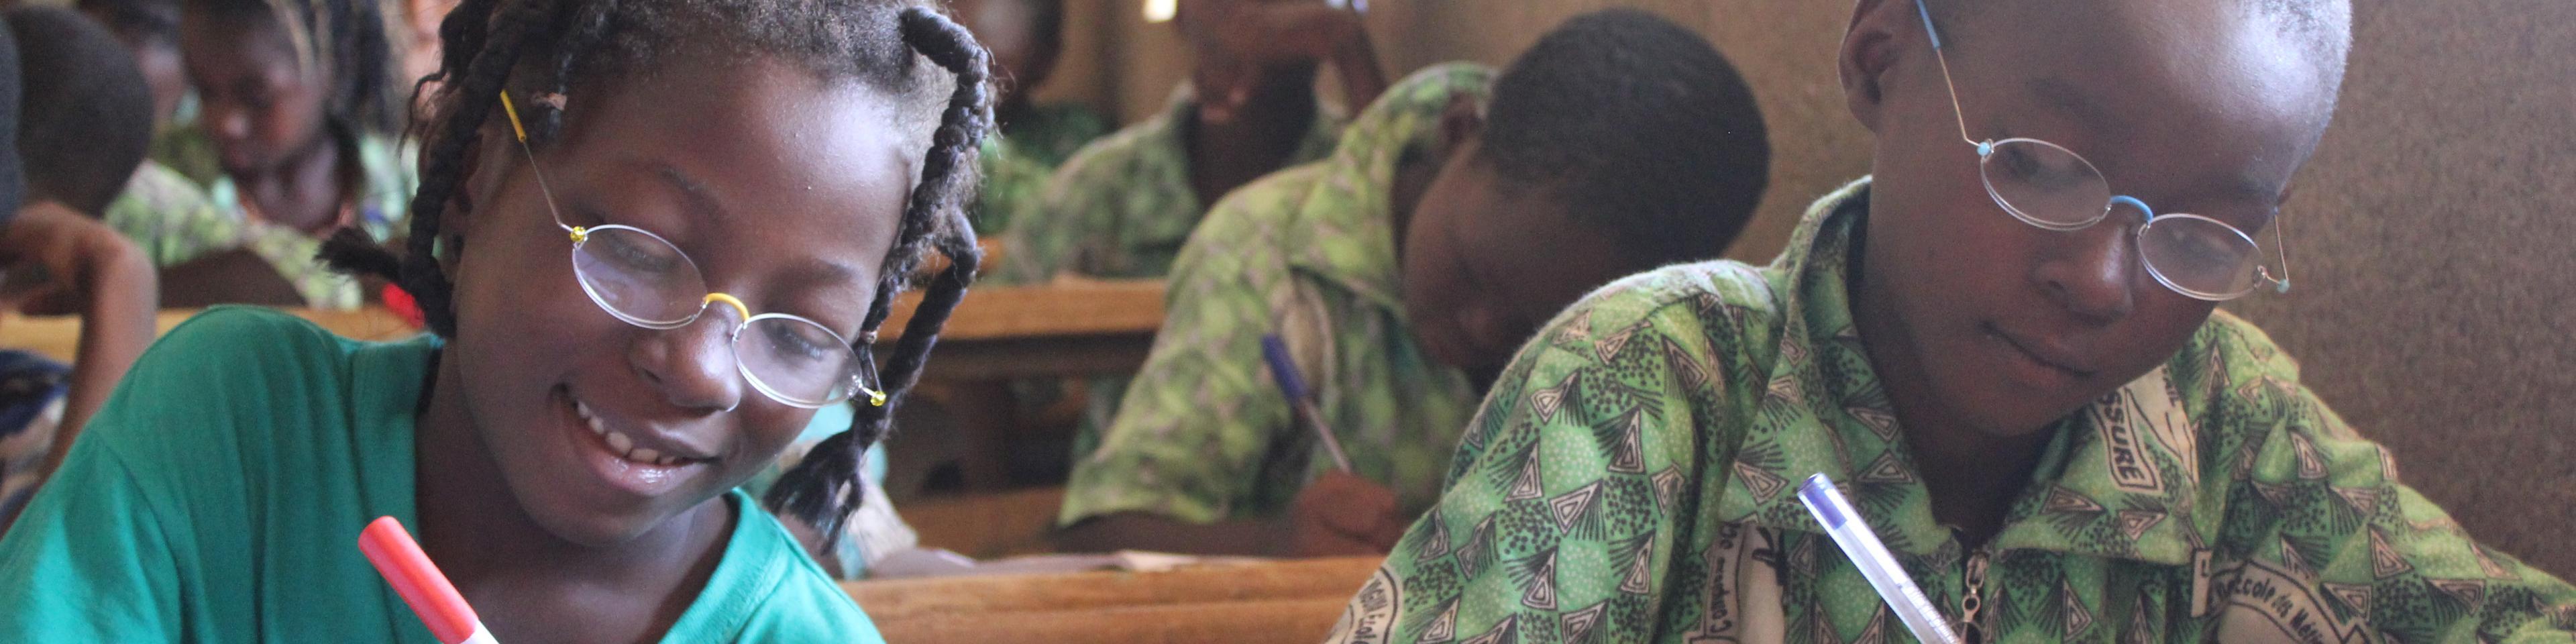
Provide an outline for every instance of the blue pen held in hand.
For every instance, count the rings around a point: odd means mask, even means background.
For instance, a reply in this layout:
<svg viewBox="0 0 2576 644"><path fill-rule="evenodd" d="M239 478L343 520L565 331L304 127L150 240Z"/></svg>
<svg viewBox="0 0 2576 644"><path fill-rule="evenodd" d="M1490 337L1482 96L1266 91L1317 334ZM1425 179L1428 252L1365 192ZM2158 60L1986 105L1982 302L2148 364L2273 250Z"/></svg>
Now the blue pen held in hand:
<svg viewBox="0 0 2576 644"><path fill-rule="evenodd" d="M1301 417L1316 433L1321 443L1339 471L1347 473L1352 471L1352 467L1335 434L1323 419L1288 353L1283 340L1277 334L1263 336L1262 343L1264 358L1274 379L1297 416Z"/></svg>

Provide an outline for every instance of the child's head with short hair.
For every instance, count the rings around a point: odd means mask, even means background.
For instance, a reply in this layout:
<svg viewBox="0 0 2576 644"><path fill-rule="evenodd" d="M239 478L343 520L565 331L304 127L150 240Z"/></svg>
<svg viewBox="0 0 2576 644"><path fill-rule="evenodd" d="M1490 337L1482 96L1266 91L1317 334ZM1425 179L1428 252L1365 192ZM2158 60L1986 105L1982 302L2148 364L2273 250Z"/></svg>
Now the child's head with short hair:
<svg viewBox="0 0 2576 644"><path fill-rule="evenodd" d="M2164 363L2202 326L2216 302L2260 285L2256 264L2279 252L2269 231L2295 172L2313 152L2335 104L2351 34L2348 0L2188 0L2049 2L2027 0L1862 0L1842 46L1840 71L1850 110L1877 137L1867 217L1855 257L1853 316L1900 413L1999 437L2032 437L2066 414ZM2152 208L2162 232L2142 232L2139 204ZM2204 226L2218 234L2175 239L2188 226ZM2192 213L2237 229L2229 231L2171 213ZM2007 143L2016 138L2039 139L2059 148ZM2019 216L1999 204L2018 200Z"/></svg>
<svg viewBox="0 0 2576 644"><path fill-rule="evenodd" d="M981 258L959 205L974 189L977 145L991 123L984 50L927 1L907 0L467 0L446 19L439 84L421 127L425 149L406 252L398 258L344 229L325 251L336 264L392 277L418 300L430 329L448 339L423 421L462 417L531 521L573 544L602 545L631 539L740 485L780 455L832 392L855 396L855 426L824 441L773 487L769 505L832 536L855 505L860 453L881 435ZM947 257L879 371L870 345L932 251ZM779 379L782 366L810 363L831 367L815 374L831 392L798 390Z"/></svg>
<svg viewBox="0 0 2576 644"><path fill-rule="evenodd" d="M91 216L100 216L145 159L151 140L153 99L146 81L127 50L103 27L77 12L57 7L27 6L7 11L7 23L17 40L24 69L17 150L27 167L27 199L54 201Z"/></svg>
<svg viewBox="0 0 2576 644"><path fill-rule="evenodd" d="M402 103L396 97L401 87L392 80L393 52L378 2L358 0L184 0L180 36L185 68L201 100L200 124L216 147L224 172L236 177L263 175L330 144L343 143L363 132L393 131Z"/></svg>
<svg viewBox="0 0 2576 644"><path fill-rule="evenodd" d="M1454 105L1443 128L1450 141L1432 179L1428 163L1400 170L1396 194L1405 303L1415 333L1435 359L1490 378L1530 334L1585 293L1618 277L1670 263L1716 258L1748 222L1767 182L1769 157L1765 126L1750 90L1728 61L1703 38L1642 10L1611 10L1578 16L1548 33L1513 62L1495 82L1487 114L1479 119L1471 106Z"/></svg>
<svg viewBox="0 0 2576 644"><path fill-rule="evenodd" d="M78 0L74 7L103 24L127 47L148 83L152 92L155 124L165 123L173 119L183 98L190 89L179 49L180 4L178 0Z"/></svg>

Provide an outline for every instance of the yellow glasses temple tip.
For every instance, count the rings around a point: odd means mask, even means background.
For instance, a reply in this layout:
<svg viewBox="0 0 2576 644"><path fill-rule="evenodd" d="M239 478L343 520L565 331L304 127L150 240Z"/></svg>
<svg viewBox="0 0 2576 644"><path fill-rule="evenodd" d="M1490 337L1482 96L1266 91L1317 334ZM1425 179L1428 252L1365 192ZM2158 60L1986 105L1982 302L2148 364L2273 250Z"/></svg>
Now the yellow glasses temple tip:
<svg viewBox="0 0 2576 644"><path fill-rule="evenodd" d="M501 104L518 140L524 144L527 139L520 119L515 110L513 103L508 96L505 89L500 94Z"/></svg>

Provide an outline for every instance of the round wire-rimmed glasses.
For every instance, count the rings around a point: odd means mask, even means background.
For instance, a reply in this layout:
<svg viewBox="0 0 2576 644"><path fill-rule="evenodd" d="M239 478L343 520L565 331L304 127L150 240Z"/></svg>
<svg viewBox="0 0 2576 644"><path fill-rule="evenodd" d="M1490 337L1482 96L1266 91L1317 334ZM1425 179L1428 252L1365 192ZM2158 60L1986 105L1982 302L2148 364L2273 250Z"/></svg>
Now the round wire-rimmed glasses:
<svg viewBox="0 0 2576 644"><path fill-rule="evenodd" d="M500 99L524 153L528 158L555 224L569 235L575 279L594 303L615 318L638 327L660 330L677 329L696 322L713 304L722 303L737 313L740 321L729 327L728 340L739 374L764 395L785 405L818 409L865 395L872 405L884 405L886 394L869 384L876 380L871 357L826 326L804 317L776 312L756 315L735 295L710 291L698 266L677 246L650 231L627 225L572 226L563 222L530 147L512 101L504 91Z"/></svg>
<svg viewBox="0 0 2576 644"><path fill-rule="evenodd" d="M1981 178L1987 193L2003 210L2024 223L2047 230L2070 231L2091 227L2124 205L2138 210L2143 221L2132 234L2142 264L2157 282L2182 295L2211 302L2240 298L2268 282L2285 294L2289 289L2289 264L2277 216L2272 226L2282 257L2278 278L2265 266L2262 251L2251 236L2234 226L2203 215L2155 212L2141 200L2125 195L2112 195L2106 179L2093 164L2064 146L2032 138L1976 139L1969 134L1938 34L1923 0L1915 0L1953 102L1961 138L1977 149Z"/></svg>

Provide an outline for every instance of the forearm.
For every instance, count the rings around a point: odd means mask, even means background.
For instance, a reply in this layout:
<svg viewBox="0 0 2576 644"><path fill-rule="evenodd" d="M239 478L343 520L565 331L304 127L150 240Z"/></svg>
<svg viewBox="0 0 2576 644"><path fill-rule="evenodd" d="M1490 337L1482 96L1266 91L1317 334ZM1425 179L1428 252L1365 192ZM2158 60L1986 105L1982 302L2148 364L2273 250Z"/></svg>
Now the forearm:
<svg viewBox="0 0 2576 644"><path fill-rule="evenodd" d="M1190 523L1144 512L1122 512L1091 518L1059 530L1054 537L1057 549L1067 552L1104 552L1131 550L1207 555L1279 556L1286 548L1289 529L1280 522L1265 520L1239 520L1202 524Z"/></svg>
<svg viewBox="0 0 2576 644"><path fill-rule="evenodd" d="M59 465L85 422L99 410L128 369L156 336L157 284L154 267L137 246L111 234L94 238L79 288L83 293L81 333L63 419L43 469L49 473Z"/></svg>
<svg viewBox="0 0 2576 644"><path fill-rule="evenodd" d="M1335 44L1330 60L1344 94L1347 115L1357 116L1376 100L1390 83L1382 71L1372 43L1363 24L1354 17L1350 22L1347 34Z"/></svg>

